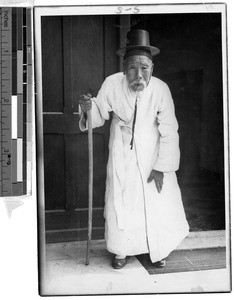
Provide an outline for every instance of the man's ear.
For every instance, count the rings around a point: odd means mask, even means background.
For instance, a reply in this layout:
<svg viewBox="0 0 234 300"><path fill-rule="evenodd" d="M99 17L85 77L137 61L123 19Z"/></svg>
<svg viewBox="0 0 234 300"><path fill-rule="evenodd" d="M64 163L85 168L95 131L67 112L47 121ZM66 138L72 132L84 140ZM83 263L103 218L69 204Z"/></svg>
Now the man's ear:
<svg viewBox="0 0 234 300"><path fill-rule="evenodd" d="M126 71L125 62L125 61L123 61L122 66L123 72L125 76Z"/></svg>
<svg viewBox="0 0 234 300"><path fill-rule="evenodd" d="M151 76L153 74L154 64L152 62L151 72Z"/></svg>

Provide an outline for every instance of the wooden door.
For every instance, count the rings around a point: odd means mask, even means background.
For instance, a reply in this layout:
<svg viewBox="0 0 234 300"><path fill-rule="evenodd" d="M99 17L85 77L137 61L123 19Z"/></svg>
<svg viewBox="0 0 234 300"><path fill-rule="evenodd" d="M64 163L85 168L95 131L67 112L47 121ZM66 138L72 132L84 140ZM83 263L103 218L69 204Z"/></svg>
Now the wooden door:
<svg viewBox="0 0 234 300"><path fill-rule="evenodd" d="M89 92L95 97L105 77L116 72L118 67L118 62L115 53L118 46L118 40L116 21L116 16L78 16L68 17L54 16L52 17L42 17L42 26L43 112L44 144L45 191L46 225L46 242L54 242L80 240L86 239L87 234L88 198L88 157L87 134L80 131L78 124L79 118L77 113L79 95ZM108 152L109 121L104 126L94 130L94 189L93 238L104 238L104 221L103 214L106 168Z"/></svg>

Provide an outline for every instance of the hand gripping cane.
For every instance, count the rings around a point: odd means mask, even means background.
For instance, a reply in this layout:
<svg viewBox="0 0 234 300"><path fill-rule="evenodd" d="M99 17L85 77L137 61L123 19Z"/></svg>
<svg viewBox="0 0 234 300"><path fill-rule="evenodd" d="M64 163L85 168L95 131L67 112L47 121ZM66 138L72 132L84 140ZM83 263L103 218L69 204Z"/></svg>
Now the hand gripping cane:
<svg viewBox="0 0 234 300"><path fill-rule="evenodd" d="M93 196L93 145L92 126L92 121L91 110L87 110L88 126L88 142L89 162L89 176L88 195L88 235L87 244L86 257L86 261L85 265L89 265L90 249L92 234L92 216Z"/></svg>

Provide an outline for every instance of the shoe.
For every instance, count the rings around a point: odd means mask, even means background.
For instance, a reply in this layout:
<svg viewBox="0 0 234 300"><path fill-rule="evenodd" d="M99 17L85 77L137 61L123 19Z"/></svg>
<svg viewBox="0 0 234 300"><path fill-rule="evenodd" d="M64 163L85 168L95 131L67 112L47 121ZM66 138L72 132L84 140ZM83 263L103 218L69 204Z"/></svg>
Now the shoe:
<svg viewBox="0 0 234 300"><path fill-rule="evenodd" d="M116 269L121 269L126 265L128 257L126 257L122 259L117 259L115 256L112 261L112 267Z"/></svg>
<svg viewBox="0 0 234 300"><path fill-rule="evenodd" d="M166 260L164 259L160 260L162 261L158 261L152 264L154 265L154 266L158 268L162 268L165 267L166 263Z"/></svg>

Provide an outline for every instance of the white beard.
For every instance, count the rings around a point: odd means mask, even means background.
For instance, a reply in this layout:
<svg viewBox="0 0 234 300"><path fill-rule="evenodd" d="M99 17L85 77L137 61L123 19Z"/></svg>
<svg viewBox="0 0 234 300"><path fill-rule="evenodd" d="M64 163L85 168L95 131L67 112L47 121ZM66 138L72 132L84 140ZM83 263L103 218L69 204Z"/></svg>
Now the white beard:
<svg viewBox="0 0 234 300"><path fill-rule="evenodd" d="M130 85L129 83L129 88L134 92L139 92L143 91L146 87L147 85L145 81L141 81L139 82L137 80L133 81ZM136 85L138 84L139 84L139 87L138 85L136 89Z"/></svg>

